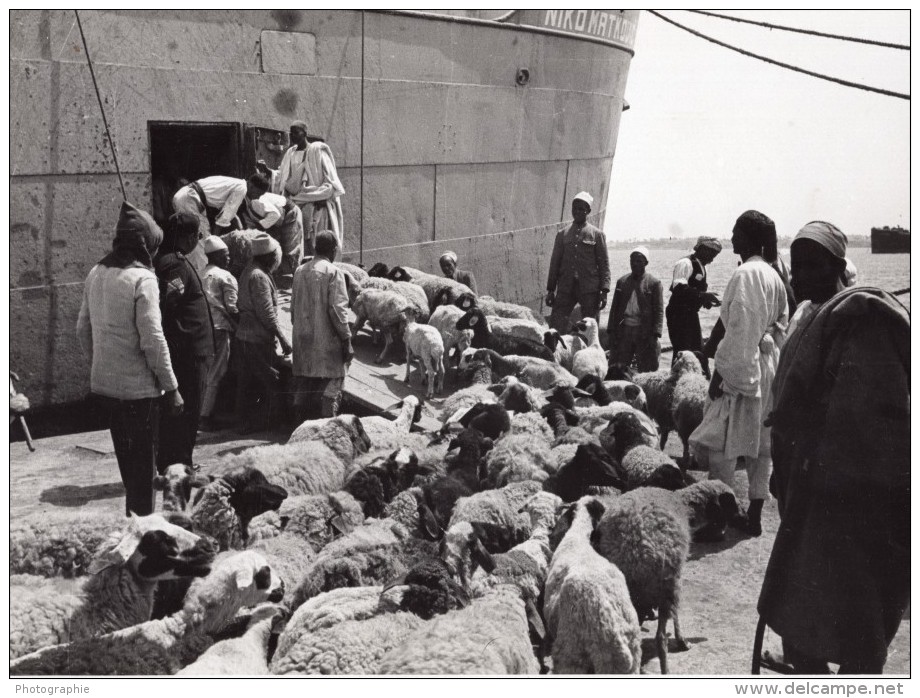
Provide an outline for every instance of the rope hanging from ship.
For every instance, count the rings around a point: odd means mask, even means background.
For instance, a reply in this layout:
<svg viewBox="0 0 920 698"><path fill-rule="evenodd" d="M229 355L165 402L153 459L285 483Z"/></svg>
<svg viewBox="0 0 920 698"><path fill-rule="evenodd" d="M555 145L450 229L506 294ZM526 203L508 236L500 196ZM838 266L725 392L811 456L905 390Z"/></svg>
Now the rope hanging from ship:
<svg viewBox="0 0 920 698"><path fill-rule="evenodd" d="M850 81L809 70L769 58L723 42L693 29L671 19L654 10L645 10L650 14L691 34L722 47L761 61L820 79L853 88L910 101L910 95Z"/></svg>
<svg viewBox="0 0 920 698"><path fill-rule="evenodd" d="M797 33L838 40L900 50L910 50L910 45L906 45L834 34L822 32L752 20L701 10L686 10L689 12L715 18L723 19L766 28Z"/></svg>
<svg viewBox="0 0 920 698"><path fill-rule="evenodd" d="M76 22L79 30L94 88L102 116L106 137L109 144L121 189L123 200L127 201L126 192L122 175L118 162L113 140L110 131L92 63L79 14L75 8Z"/></svg>

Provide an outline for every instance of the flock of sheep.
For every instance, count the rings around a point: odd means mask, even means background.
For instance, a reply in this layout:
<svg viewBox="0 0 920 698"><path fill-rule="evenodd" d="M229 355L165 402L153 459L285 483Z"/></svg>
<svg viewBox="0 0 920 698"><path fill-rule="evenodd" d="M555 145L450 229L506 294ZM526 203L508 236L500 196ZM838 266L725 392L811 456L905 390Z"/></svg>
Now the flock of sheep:
<svg viewBox="0 0 920 698"><path fill-rule="evenodd" d="M302 423L285 444L258 446L220 459L205 477L175 465L154 481L162 496L161 512L144 517L49 514L14 521L10 531L11 674L173 674L184 675L639 673L641 623L657 618L656 647L662 674L668 671L668 620L680 649L687 649L679 621L681 573L694 531L729 520L739 508L732 490L718 481L697 481L687 470L660 450L672 428L685 440L702 416L707 384L697 357L683 352L670 369L611 380L594 319L579 320L571 335L558 335L526 308L475 295L464 285L406 267L362 269L342 263L358 330L366 323L384 335L384 356L400 334L406 349L408 381L413 359L421 361L429 397L441 390L448 362L462 386L438 404L442 426L436 434L411 431L423 408L415 396L406 397L396 420L348 415Z"/></svg>

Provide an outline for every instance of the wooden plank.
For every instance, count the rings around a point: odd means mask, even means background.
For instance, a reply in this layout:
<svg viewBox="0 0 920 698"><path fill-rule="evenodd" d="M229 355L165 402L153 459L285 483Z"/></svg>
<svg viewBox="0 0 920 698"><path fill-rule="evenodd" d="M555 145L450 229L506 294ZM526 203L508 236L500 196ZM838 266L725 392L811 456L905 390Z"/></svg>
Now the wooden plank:
<svg viewBox="0 0 920 698"><path fill-rule="evenodd" d="M345 378L343 390L347 398L379 414L395 417L402 399L412 393L427 404L437 405L441 399L428 401L425 397L425 389L417 370L413 370L411 386L402 381L405 375L405 359L401 342L393 346L387 359L381 365L373 362L381 348L373 346L369 330L365 329L352 340L355 356ZM291 341L292 331L290 292L279 290L279 324L286 337ZM416 426L426 431L434 431L440 428L440 422L426 409ZM349 322L353 323L355 318L349 309Z"/></svg>

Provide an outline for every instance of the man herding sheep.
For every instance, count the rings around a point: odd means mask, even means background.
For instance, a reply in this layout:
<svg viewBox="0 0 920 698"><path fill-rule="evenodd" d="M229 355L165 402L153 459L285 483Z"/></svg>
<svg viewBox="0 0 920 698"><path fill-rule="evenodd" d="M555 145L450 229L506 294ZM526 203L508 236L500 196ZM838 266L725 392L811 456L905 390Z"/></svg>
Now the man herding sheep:
<svg viewBox="0 0 920 698"><path fill-rule="evenodd" d="M292 301L293 345L293 373L297 385L294 399L296 424L308 419L335 416L338 411L347 365L354 355L347 318L348 300L344 272L333 264L338 248L338 241L334 232L326 230L316 234L316 256L296 270L294 278Z"/></svg>

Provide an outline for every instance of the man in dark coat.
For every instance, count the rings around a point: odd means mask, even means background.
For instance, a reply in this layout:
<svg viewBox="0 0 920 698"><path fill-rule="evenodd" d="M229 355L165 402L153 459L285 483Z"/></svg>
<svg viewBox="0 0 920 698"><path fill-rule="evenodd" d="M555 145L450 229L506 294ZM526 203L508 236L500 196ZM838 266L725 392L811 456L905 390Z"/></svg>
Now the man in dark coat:
<svg viewBox="0 0 920 698"><path fill-rule="evenodd" d="M617 280L607 328L610 347L609 364L628 367L635 357L639 371L658 371L661 347L659 340L662 334L663 322L663 294L660 280L645 271L650 253L646 247L640 245L630 253L631 272Z"/></svg>
<svg viewBox="0 0 920 698"><path fill-rule="evenodd" d="M804 226L791 245L793 290L801 304L793 323L797 325L783 348L773 386L773 409L768 421L772 426L773 483L781 519L757 608L764 622L783 638L784 660L800 673L827 673L827 661L840 664L840 673L882 673L888 649L910 600L910 316L894 297L878 288L844 288L846 238L834 225L817 221Z"/></svg>
<svg viewBox="0 0 920 698"><path fill-rule="evenodd" d="M586 221L594 198L587 192L580 192L574 197L571 207L573 222L569 228L558 232L556 236L548 273L546 303L552 310L550 326L562 333L568 333L570 315L576 304L580 306L582 318L592 317L599 322L599 311L606 306L610 287L610 273L606 239L604 233Z"/></svg>
<svg viewBox="0 0 920 698"><path fill-rule="evenodd" d="M176 415L161 412L160 423L160 441L156 465L161 473L170 465L180 463L193 466L193 451L196 443L203 386L205 382L208 362L215 352L210 310L199 275L187 255L198 246L198 217L185 213L175 213L167 222L164 239L155 262L155 269L159 282L163 330L169 349L172 364L185 404L184 412Z"/></svg>
<svg viewBox="0 0 920 698"><path fill-rule="evenodd" d="M674 268L670 290L671 294L665 313L674 359L682 349L701 353L703 345L699 315L700 308L710 308L721 305L716 294L709 292L706 270L706 266L712 262L722 249L722 245L717 238L701 236L697 241L692 254L677 261Z"/></svg>

